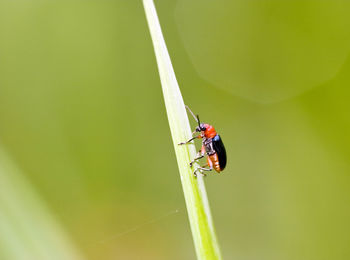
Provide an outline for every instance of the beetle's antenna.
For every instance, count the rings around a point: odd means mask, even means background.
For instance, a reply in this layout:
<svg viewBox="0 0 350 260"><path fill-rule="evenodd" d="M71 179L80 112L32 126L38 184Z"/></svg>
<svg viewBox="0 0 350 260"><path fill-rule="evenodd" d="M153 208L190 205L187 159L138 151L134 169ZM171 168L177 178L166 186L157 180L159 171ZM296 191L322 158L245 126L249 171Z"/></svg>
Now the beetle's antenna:
<svg viewBox="0 0 350 260"><path fill-rule="evenodd" d="M187 105L185 105L186 109L190 112L194 119L199 123L200 122L199 119L198 114L197 117L195 115Z"/></svg>
<svg viewBox="0 0 350 260"><path fill-rule="evenodd" d="M197 120L199 128L200 128L200 122L199 115L195 116L197 117Z"/></svg>

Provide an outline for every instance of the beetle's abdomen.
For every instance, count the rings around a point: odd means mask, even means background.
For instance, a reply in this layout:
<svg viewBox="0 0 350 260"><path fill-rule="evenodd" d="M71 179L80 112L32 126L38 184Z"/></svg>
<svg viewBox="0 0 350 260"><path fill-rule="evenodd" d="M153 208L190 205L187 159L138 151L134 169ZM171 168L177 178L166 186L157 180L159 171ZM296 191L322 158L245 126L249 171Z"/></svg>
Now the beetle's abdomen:
<svg viewBox="0 0 350 260"><path fill-rule="evenodd" d="M221 171L225 169L227 161L226 152L224 145L220 136L218 135L217 135L213 138L212 142L213 144L213 148L217 155L219 163L220 163L220 167Z"/></svg>
<svg viewBox="0 0 350 260"><path fill-rule="evenodd" d="M208 160L210 160L210 162L208 162L209 165L212 164L212 167L216 170L214 171L220 172L221 170L218 157L217 153L215 153L213 154L208 156Z"/></svg>

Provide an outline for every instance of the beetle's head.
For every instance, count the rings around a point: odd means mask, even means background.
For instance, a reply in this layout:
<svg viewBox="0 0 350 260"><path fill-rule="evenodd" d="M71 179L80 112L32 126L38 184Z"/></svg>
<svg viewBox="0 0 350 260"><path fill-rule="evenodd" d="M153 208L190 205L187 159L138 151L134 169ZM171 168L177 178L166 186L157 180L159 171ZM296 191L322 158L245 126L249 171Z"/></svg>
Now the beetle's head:
<svg viewBox="0 0 350 260"><path fill-rule="evenodd" d="M198 125L195 129L195 131L193 133L197 132L201 132L206 130L206 124L201 123L198 115L195 117L197 117L197 121Z"/></svg>
<svg viewBox="0 0 350 260"><path fill-rule="evenodd" d="M206 129L206 128L205 124L201 123L198 123L200 124L196 127L195 131L198 132L205 131Z"/></svg>
<svg viewBox="0 0 350 260"><path fill-rule="evenodd" d="M186 106L186 108L191 114L196 121L197 121L198 125L195 129L196 130L192 133L195 134L197 132L202 132L206 131L208 125L206 124L201 123L198 115L196 115L192 112L188 106Z"/></svg>

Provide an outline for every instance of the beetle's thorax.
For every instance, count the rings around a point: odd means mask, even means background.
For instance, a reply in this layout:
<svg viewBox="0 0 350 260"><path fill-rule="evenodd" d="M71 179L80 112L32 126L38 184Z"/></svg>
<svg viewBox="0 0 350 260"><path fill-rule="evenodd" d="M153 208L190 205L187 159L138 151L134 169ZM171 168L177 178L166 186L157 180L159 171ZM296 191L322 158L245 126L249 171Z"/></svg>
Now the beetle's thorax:
<svg viewBox="0 0 350 260"><path fill-rule="evenodd" d="M208 138L204 137L202 143L204 146L207 154L210 155L214 154L215 152L214 148L213 147L213 143L212 138Z"/></svg>
<svg viewBox="0 0 350 260"><path fill-rule="evenodd" d="M205 125L205 129L206 130L202 131L202 134L205 136L203 137L209 138L213 138L217 135L216 131L214 127L208 124L203 124Z"/></svg>

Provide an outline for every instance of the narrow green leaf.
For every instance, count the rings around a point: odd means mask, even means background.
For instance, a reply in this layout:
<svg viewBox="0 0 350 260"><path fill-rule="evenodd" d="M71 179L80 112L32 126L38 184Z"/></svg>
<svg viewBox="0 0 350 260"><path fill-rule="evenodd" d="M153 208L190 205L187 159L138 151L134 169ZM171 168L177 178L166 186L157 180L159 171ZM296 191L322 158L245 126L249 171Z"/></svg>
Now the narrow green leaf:
<svg viewBox="0 0 350 260"><path fill-rule="evenodd" d="M154 47L163 93L166 108L177 160L183 189L196 252L198 259L222 259L211 215L205 188L203 178L199 173L196 179L193 174L193 170L189 166L189 162L196 154L195 146L192 144L180 146L177 144L192 137L189 121L186 112L184 103L175 75L172 65L162 33L153 0L143 0L146 15Z"/></svg>
<svg viewBox="0 0 350 260"><path fill-rule="evenodd" d="M0 146L0 243L0 259L23 260L78 260L83 258L70 240L54 217L49 211L44 202L16 165Z"/></svg>

